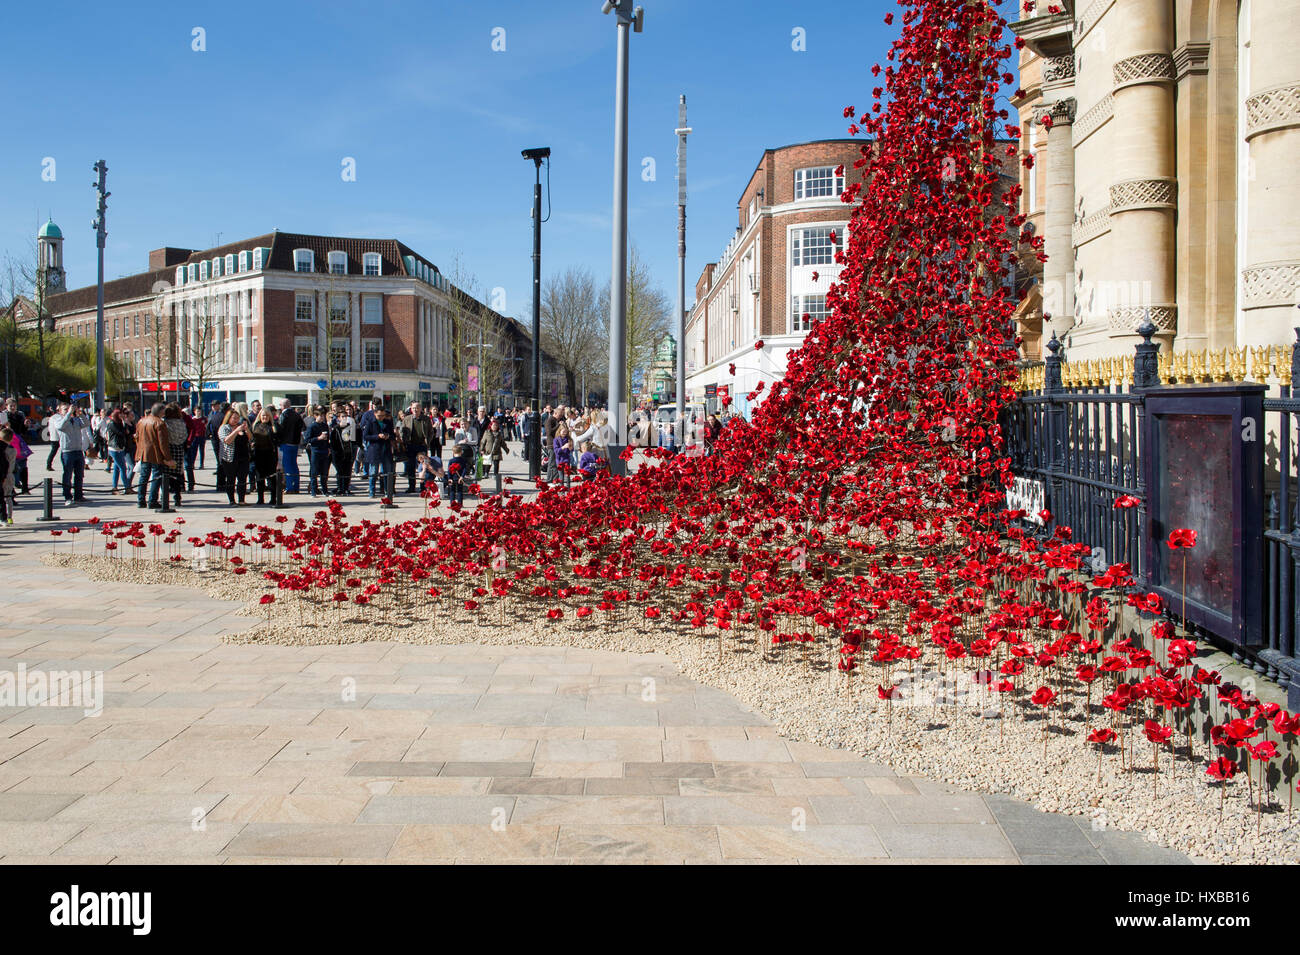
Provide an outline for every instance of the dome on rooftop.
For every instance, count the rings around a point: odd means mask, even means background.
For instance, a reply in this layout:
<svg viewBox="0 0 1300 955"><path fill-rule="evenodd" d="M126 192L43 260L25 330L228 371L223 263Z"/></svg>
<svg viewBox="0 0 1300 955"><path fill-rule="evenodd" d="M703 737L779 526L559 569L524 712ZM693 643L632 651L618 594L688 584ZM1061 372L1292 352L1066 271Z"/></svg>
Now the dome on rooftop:
<svg viewBox="0 0 1300 955"><path fill-rule="evenodd" d="M57 238L62 239L63 235L60 228L50 218L41 228L38 234L38 238Z"/></svg>

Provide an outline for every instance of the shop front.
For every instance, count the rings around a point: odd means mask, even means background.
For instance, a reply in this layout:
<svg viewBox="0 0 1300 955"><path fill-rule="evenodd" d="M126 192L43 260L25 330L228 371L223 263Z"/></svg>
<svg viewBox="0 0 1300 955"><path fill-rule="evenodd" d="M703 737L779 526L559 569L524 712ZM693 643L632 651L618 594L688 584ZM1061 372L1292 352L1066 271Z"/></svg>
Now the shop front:
<svg viewBox="0 0 1300 955"><path fill-rule="evenodd" d="M336 377L332 380L318 377L282 376L236 376L203 382L200 398L193 382L163 382L164 389L171 384L171 392L160 399L152 398L156 392L142 391L142 400L175 400L177 392L188 406L198 405L206 414L215 404L259 401L264 405L277 404L286 397L293 406L328 404L332 401L353 401L363 408L377 396L390 408L405 408L414 400L430 406L447 403L447 386L445 381L409 375L382 375L366 377Z"/></svg>

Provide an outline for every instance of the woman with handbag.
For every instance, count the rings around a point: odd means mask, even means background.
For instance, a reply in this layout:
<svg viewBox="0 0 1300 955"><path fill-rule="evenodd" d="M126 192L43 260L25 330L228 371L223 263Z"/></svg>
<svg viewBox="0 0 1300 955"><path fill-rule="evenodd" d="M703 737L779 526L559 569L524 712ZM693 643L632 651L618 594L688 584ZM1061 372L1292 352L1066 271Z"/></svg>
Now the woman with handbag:
<svg viewBox="0 0 1300 955"><path fill-rule="evenodd" d="M256 474L258 499L257 505L266 506L265 494L269 489L271 496L270 506L275 504L275 481L277 473L281 467L279 451L280 441L280 431L274 420L270 409L264 408L259 414L251 430L250 436L253 468Z"/></svg>
<svg viewBox="0 0 1300 955"><path fill-rule="evenodd" d="M218 467L221 473L219 485L226 491L230 505L235 505L237 491L239 505L245 505L249 469L250 449L248 433L247 408L240 402L227 410L224 421L218 429Z"/></svg>

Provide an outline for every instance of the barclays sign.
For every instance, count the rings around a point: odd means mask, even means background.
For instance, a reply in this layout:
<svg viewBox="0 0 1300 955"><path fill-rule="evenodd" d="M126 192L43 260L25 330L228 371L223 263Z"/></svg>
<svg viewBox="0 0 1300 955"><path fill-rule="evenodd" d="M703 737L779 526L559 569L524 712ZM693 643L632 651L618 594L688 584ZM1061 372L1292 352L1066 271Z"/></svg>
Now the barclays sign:
<svg viewBox="0 0 1300 955"><path fill-rule="evenodd" d="M376 390L376 380L354 379L344 379L336 378L333 383L333 388L337 390ZM321 390L328 390L331 386L328 380L320 379L316 383Z"/></svg>

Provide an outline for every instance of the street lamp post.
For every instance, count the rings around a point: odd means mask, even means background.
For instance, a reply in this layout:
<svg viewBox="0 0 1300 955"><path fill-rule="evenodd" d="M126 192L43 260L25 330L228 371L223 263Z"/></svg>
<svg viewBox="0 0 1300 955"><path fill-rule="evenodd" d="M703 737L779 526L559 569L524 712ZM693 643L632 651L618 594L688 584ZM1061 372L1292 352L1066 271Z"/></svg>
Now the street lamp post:
<svg viewBox="0 0 1300 955"><path fill-rule="evenodd" d="M92 224L96 231L98 265L97 280L96 321L96 410L104 407L106 386L105 377L104 332L104 252L106 240L106 201L110 194L106 189L107 164L103 159L96 161L93 168L98 177L96 183L92 184L98 194L97 215Z"/></svg>
<svg viewBox="0 0 1300 955"><path fill-rule="evenodd" d="M608 449L611 471L621 471L621 440L626 431L626 370L627 188L628 142L627 136L629 28L639 33L643 30L644 10L629 0L605 0L601 13L615 13L617 30L616 92L613 204L612 267L610 301L609 412L614 438Z"/></svg>
<svg viewBox="0 0 1300 955"><path fill-rule="evenodd" d="M532 361L532 392L530 412L529 471L531 480L538 480L541 474L541 425L540 421L541 365L540 357L541 259L541 189L540 170L543 159L547 160L549 190L549 146L522 150L523 157L534 161L536 174L532 215L533 223L533 236Z"/></svg>
<svg viewBox="0 0 1300 955"><path fill-rule="evenodd" d="M680 96L678 127L675 131L678 137L677 161L678 177L678 251L677 326L678 332L675 375L676 379L675 385L677 409L677 448L683 447L685 439L686 396L685 391L685 348L686 326L685 299L686 266L685 261L686 211L686 160L687 136L692 130L687 125L686 98L684 94Z"/></svg>

